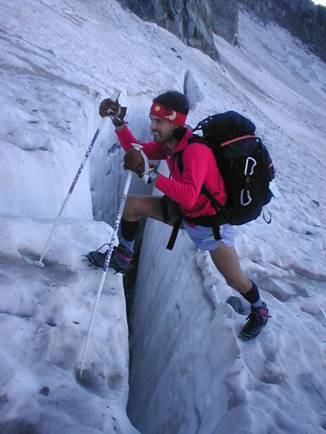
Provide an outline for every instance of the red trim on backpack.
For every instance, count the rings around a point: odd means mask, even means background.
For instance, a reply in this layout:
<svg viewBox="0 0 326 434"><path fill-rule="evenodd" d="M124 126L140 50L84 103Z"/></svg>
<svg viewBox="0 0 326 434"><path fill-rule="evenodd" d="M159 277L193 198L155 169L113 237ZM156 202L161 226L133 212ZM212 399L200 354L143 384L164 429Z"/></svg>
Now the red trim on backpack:
<svg viewBox="0 0 326 434"><path fill-rule="evenodd" d="M256 136L250 135L246 135L244 136L238 137L229 141L225 142L223 142L220 146L221 148L225 146L241 140L246 139L252 138L256 138Z"/></svg>

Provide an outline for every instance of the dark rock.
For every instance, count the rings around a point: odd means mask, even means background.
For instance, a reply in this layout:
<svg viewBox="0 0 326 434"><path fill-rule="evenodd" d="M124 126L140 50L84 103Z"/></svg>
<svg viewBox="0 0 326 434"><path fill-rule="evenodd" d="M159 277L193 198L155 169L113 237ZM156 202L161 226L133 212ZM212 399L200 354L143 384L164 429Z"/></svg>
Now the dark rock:
<svg viewBox="0 0 326 434"><path fill-rule="evenodd" d="M185 43L190 46L198 48L216 60L218 55L213 38L213 33L220 35L228 41L234 43L237 31L238 15L238 6L236 0L230 0L226 2L222 0L208 0L204 2L200 0L151 0L147 1L131 0L119 0L124 7L127 7L141 18L147 21L155 22L162 27L168 30L177 36Z"/></svg>
<svg viewBox="0 0 326 434"><path fill-rule="evenodd" d="M219 0L174 0L119 0L121 5L128 8L144 20L154 22L176 35L187 45L198 48L217 61L218 55L213 36L215 33L234 45L237 45L238 21L238 3L243 5L256 14L264 21L274 21L307 44L310 49L324 60L326 60L326 8L315 4L310 0L238 0L231 0L227 1Z"/></svg>
<svg viewBox="0 0 326 434"><path fill-rule="evenodd" d="M262 0L258 2L255 0L240 0L239 2L254 12L262 19L268 21L272 20L288 30L295 36L305 42L312 51L326 61L326 8L320 5L316 5L310 0Z"/></svg>
<svg viewBox="0 0 326 434"><path fill-rule="evenodd" d="M56 327L57 325L53 320L49 320L46 322L48 326L52 327Z"/></svg>
<svg viewBox="0 0 326 434"><path fill-rule="evenodd" d="M48 386L44 386L39 392L41 395L48 396L50 392L50 390Z"/></svg>

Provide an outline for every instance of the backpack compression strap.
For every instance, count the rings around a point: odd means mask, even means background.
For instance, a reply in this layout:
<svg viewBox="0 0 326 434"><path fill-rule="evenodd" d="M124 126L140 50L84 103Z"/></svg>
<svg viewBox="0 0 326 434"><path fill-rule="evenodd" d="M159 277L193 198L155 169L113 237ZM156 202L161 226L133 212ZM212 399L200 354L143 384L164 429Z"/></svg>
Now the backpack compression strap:
<svg viewBox="0 0 326 434"><path fill-rule="evenodd" d="M168 250L172 250L174 246L179 230L181 226L182 221L182 217L175 222L169 239L168 243L166 247Z"/></svg>
<svg viewBox="0 0 326 434"><path fill-rule="evenodd" d="M222 213L225 210L223 206L221 206L214 196L207 190L205 186L203 186L201 192L203 194L210 200L212 205L216 211L217 214L210 216L206 215L197 217L185 217L185 221L188 221L201 226L208 227L212 227L213 232L215 240L221 240L220 229L220 225L225 223L227 221Z"/></svg>

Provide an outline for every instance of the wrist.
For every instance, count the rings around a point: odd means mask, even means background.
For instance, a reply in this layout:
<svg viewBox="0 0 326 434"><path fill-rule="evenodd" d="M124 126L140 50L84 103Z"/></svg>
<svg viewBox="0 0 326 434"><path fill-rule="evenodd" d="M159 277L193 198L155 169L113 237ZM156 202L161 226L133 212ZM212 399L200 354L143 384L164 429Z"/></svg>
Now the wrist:
<svg viewBox="0 0 326 434"><path fill-rule="evenodd" d="M152 168L154 169L151 169L148 175L148 184L154 184L158 177L159 177L160 173L158 172L156 167Z"/></svg>
<svg viewBox="0 0 326 434"><path fill-rule="evenodd" d="M126 122L122 119L116 116L117 117L111 116L110 117L112 122L115 127L118 127L124 125Z"/></svg>
<svg viewBox="0 0 326 434"><path fill-rule="evenodd" d="M115 128L115 131L119 131L118 132L123 130L127 125L127 123L125 122L121 123L123 124L118 125L114 124Z"/></svg>

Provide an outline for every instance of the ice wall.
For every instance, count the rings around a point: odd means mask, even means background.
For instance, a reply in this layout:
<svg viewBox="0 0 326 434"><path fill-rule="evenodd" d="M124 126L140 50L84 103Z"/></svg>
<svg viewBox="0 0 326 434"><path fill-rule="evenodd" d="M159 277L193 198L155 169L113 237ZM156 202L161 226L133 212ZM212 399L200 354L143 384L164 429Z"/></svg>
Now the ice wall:
<svg viewBox="0 0 326 434"><path fill-rule="evenodd" d="M94 215L102 220L116 211L119 186L123 183L121 167L122 155L118 152L113 172L109 178L102 177L101 166L91 172L93 158L102 158L101 149L115 155L114 144L108 138L114 134L109 122L105 125L93 149L89 162L85 166L46 253L43 268L36 267L32 261L39 259L52 226L100 120L98 115L99 95L110 96L115 89L115 80L111 86L100 80L107 63L101 66L97 51L99 30L90 17L90 11L80 3L36 1L28 5L18 0L0 5L1 82L0 145L0 167L1 189L0 212L1 239L0 256L0 320L2 333L0 339L0 434L16 433L57 434L137 433L126 415L128 392L128 333L124 293L121 277L109 272L98 308L82 380L77 376L93 304L102 271L89 268L82 255L108 241L113 233L107 223L93 221L93 212L98 210L96 199L97 185L113 199L106 202L107 215ZM106 189L102 179L109 180L110 189Z"/></svg>
<svg viewBox="0 0 326 434"><path fill-rule="evenodd" d="M90 186L94 219L99 220L103 220L112 225L114 224L126 177L126 173L123 168L123 157L124 153L116 136L114 128L109 118L104 126L96 147L90 158ZM143 141L150 140L149 122L144 121L144 113L146 113L150 104L150 98L146 97L135 99L122 92L120 99L121 104L128 107L127 119L130 126L136 139ZM135 175L133 178L129 193L132 194L141 194L150 193L152 189L150 185L147 185Z"/></svg>
<svg viewBox="0 0 326 434"><path fill-rule="evenodd" d="M31 271L24 254L40 253L50 227L99 122L97 111L100 99L122 89L121 102L128 106L128 123L139 139L149 139L146 117L152 97L168 89L184 90L193 105L188 121L193 124L208 114L234 109L252 118L274 158L283 199L272 204L273 224L267 227L261 220L242 228L236 244L246 270L257 279L274 317L261 340L244 346L235 337L245 318L237 316L224 302L230 292L210 266L206 256L196 253L182 234L172 255L163 248L169 231L160 224L148 223L136 288L133 328L131 417L145 434L156 432L252 434L272 432L321 433L325 430L325 273L325 202L322 189L325 177L325 64L277 26L264 26L247 15L240 15L239 46L235 48L216 37L222 63L216 63L200 52L185 46L173 35L122 10L114 0L88 2L61 0L34 0L28 6L20 0L0 3L1 85L0 137L1 201L0 297L1 341L1 385L0 416L3 429L66 434L109 432L134 433L125 413L127 389L127 334L121 279L113 275L106 285L89 361L92 372L83 385L77 382L73 371L85 333L99 275L80 260L82 254L108 240L109 227L90 218L113 222L125 175L122 170L122 155L109 122L105 125L72 198L62 223L47 256L51 269ZM133 191L143 191L144 185L134 183Z"/></svg>
<svg viewBox="0 0 326 434"><path fill-rule="evenodd" d="M248 413L236 389L233 372L239 368L240 358L239 344L231 328L239 326L232 319L231 307L221 302L228 292L222 281L204 282L202 274L207 258L197 253L185 234L180 233L174 249L171 253L165 248L171 229L156 222L147 222L135 292L134 312L131 337L132 341L129 413L132 421L143 433L178 434L196 433L239 432L225 430L237 413L244 419ZM236 407L236 401L240 405L234 412L230 406ZM216 285L221 285L217 294Z"/></svg>

